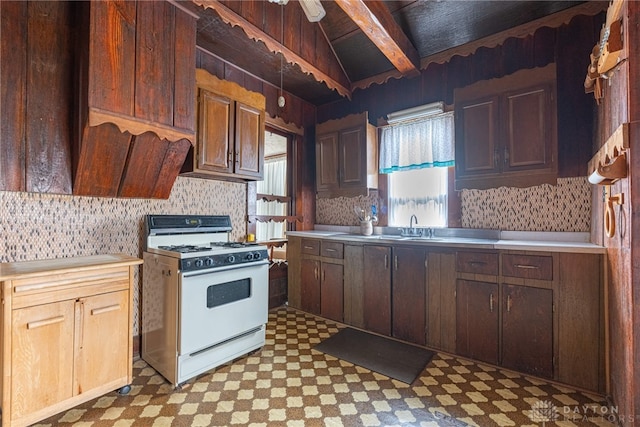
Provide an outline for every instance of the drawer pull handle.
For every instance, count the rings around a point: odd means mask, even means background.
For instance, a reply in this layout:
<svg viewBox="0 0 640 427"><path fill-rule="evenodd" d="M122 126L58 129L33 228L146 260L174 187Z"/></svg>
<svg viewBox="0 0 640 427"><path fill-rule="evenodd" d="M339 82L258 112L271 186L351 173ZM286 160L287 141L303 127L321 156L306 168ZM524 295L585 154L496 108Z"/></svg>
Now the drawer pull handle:
<svg viewBox="0 0 640 427"><path fill-rule="evenodd" d="M494 309L494 297L493 293L490 293L490 312L493 313Z"/></svg>
<svg viewBox="0 0 640 427"><path fill-rule="evenodd" d="M328 248L324 250L327 252L337 252L337 250L336 249Z"/></svg>
<svg viewBox="0 0 640 427"><path fill-rule="evenodd" d="M65 316L59 316L51 318L33 322L28 322L27 325L27 329L34 329L40 327L47 326L53 324L62 322L65 320Z"/></svg>
<svg viewBox="0 0 640 427"><path fill-rule="evenodd" d="M315 247L311 246L304 246L304 249L315 249Z"/></svg>
<svg viewBox="0 0 640 427"><path fill-rule="evenodd" d="M540 267L536 265L517 264L516 264L514 264L514 267L524 269L539 269Z"/></svg>
<svg viewBox="0 0 640 427"><path fill-rule="evenodd" d="M389 255L385 254L384 259L384 267L386 271L388 268L388 256Z"/></svg>
<svg viewBox="0 0 640 427"><path fill-rule="evenodd" d="M510 295L507 295L507 312L509 313L511 311L512 303L512 299Z"/></svg>
<svg viewBox="0 0 640 427"><path fill-rule="evenodd" d="M471 261L468 263L472 266L479 266L486 265L487 263L483 261Z"/></svg>
<svg viewBox="0 0 640 427"><path fill-rule="evenodd" d="M114 304L114 305L93 309L91 311L91 315L98 315L113 311L116 311L120 309L120 304Z"/></svg>

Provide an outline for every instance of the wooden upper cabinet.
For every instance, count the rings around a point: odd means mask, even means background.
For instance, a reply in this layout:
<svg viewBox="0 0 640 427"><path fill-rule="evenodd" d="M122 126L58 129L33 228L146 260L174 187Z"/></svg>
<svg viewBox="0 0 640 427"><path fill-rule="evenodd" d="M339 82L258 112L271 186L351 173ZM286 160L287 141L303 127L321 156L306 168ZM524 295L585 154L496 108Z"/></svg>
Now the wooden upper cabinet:
<svg viewBox="0 0 640 427"><path fill-rule="evenodd" d="M190 152L182 169L182 173L189 176L237 181L262 180L264 172L264 136L266 99L262 94L249 91L233 82L219 79L202 69L196 69L196 76L198 92L197 105L197 131L196 146Z"/></svg>
<svg viewBox="0 0 640 427"><path fill-rule="evenodd" d="M469 188L483 189L504 186L524 187L546 183L556 184L557 175L557 136L555 63L542 68L520 71L503 78L479 82L455 91L456 133L456 189Z"/></svg>
<svg viewBox="0 0 640 427"><path fill-rule="evenodd" d="M195 139L195 41L196 17L175 4L167 1L103 1L99 2L78 2L77 6L83 24L78 39L79 68L77 113L79 133L75 140L73 193L79 195L168 198L174 182Z"/></svg>
<svg viewBox="0 0 640 427"><path fill-rule="evenodd" d="M233 116L233 101L229 98L212 92L205 89L200 89L198 100L198 120L200 124L197 137L197 168L214 172L233 173L233 164L229 156L232 149L232 137L229 126L220 126L219 123L230 123Z"/></svg>
<svg viewBox="0 0 640 427"><path fill-rule="evenodd" d="M338 173L339 168L338 159L338 144L339 136L338 132L332 132L317 137L316 146L317 167L316 174L316 183L318 192L327 192L339 186Z"/></svg>
<svg viewBox="0 0 640 427"><path fill-rule="evenodd" d="M316 126L316 189L320 197L330 197L367 195L370 189L377 189L378 166L377 145L377 129L368 122L368 112L363 113L351 115L341 119L327 121Z"/></svg>

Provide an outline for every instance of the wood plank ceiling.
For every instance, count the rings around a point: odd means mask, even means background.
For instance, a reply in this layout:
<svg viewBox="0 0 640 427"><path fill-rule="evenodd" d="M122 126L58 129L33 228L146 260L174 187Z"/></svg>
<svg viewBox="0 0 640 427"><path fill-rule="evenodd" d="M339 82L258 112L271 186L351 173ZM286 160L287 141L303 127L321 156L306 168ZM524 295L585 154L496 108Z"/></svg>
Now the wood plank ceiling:
<svg viewBox="0 0 640 427"><path fill-rule="evenodd" d="M350 98L354 90L385 82L390 78L415 77L432 62L445 62L456 54L469 55L481 46L494 47L509 37L524 37L542 26L559 26L579 14L593 15L607 9L608 1L506 1L406 0L402 1L346 0L321 1L327 15L318 23L308 22L297 0L291 0L284 6L264 0L192 0L190 6L199 16L197 39L200 48L279 88L282 79L283 89L315 105L322 105L344 97Z"/></svg>

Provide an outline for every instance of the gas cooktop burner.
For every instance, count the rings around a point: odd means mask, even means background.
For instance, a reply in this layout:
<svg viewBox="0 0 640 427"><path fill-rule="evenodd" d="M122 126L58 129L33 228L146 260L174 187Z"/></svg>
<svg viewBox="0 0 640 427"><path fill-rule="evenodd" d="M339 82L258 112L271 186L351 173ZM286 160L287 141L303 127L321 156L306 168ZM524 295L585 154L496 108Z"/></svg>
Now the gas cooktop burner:
<svg viewBox="0 0 640 427"><path fill-rule="evenodd" d="M211 245L214 246L229 248L240 248L247 247L255 246L259 245L257 243L241 242L212 242Z"/></svg>
<svg viewBox="0 0 640 427"><path fill-rule="evenodd" d="M211 247L200 246L192 245L171 245L169 246L158 246L158 248L165 250L182 253L186 253L199 252L211 250Z"/></svg>

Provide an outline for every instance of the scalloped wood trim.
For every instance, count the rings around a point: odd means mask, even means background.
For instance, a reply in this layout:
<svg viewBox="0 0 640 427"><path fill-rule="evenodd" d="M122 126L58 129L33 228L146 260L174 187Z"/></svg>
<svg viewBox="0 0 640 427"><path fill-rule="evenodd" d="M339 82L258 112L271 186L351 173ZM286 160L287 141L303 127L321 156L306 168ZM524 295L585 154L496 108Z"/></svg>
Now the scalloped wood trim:
<svg viewBox="0 0 640 427"><path fill-rule="evenodd" d="M292 222L303 222L302 217L298 216L281 216L259 215L249 215L247 218L249 223L258 222L267 222L271 221L276 222L285 222L283 221Z"/></svg>
<svg viewBox="0 0 640 427"><path fill-rule="evenodd" d="M291 199L291 197L287 196L278 196L274 195L262 194L258 193L256 196L256 200L262 200L266 202L269 202L276 201L280 203L288 203Z"/></svg>
<svg viewBox="0 0 640 427"><path fill-rule="evenodd" d="M522 38L534 34L539 28L544 27L556 28L569 23L574 16L583 15L592 16L607 10L607 4L599 2L587 2L530 22L472 42L425 57L421 59L420 68L422 70L426 69L431 63L441 64L445 63L455 56L468 56L474 53L481 47L489 48L493 48L504 43L509 38ZM399 79L403 77L397 70L393 70L355 82L351 86L352 91L356 89L365 89L374 84L383 84L392 78Z"/></svg>
<svg viewBox="0 0 640 427"><path fill-rule="evenodd" d="M198 88L202 88L230 98L257 109L264 111L266 108L266 99L263 94L256 92L250 91L235 82L221 79L213 75L204 69L196 68L196 84Z"/></svg>
<svg viewBox="0 0 640 427"><path fill-rule="evenodd" d="M304 128L298 126L294 123L290 122L286 122L282 117L278 116L271 117L270 114L265 123L271 127L275 128L291 133L302 136L304 135Z"/></svg>
<svg viewBox="0 0 640 427"><path fill-rule="evenodd" d="M340 95L351 99L351 89L343 85L285 46L280 43L245 19L234 12L216 0L192 0L194 4L211 9L216 11L224 22L232 26L238 26L244 31L247 36L254 40L263 42L268 49L272 52L282 54L285 60L289 63L298 65L303 72L311 75L319 82L324 83L331 89L337 91Z"/></svg>
<svg viewBox="0 0 640 427"><path fill-rule="evenodd" d="M588 175L590 175L601 165L609 164L613 159L626 152L629 148L629 123L623 123L613 133L588 163Z"/></svg>
<svg viewBox="0 0 640 427"><path fill-rule="evenodd" d="M195 131L177 129L173 127L156 123L150 121L126 116L92 107L89 111L88 122L89 126L98 126L106 123L110 123L118 127L121 132L127 132L133 135L140 135L146 132L151 132L157 135L161 139L165 139L169 141L177 141L183 139L188 139L193 146L195 139Z"/></svg>

